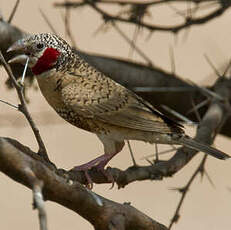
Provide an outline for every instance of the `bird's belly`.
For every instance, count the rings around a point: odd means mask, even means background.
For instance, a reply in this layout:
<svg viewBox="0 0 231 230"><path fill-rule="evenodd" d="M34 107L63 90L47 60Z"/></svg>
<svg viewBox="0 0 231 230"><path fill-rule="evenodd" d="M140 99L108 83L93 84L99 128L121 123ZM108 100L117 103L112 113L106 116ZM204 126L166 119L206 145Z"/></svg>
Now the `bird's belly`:
<svg viewBox="0 0 231 230"><path fill-rule="evenodd" d="M81 116L80 116L75 112L64 107L62 108L55 108L56 112L65 120L71 124L77 127L93 133L100 134L107 134L108 130L107 130L101 125L97 122L92 119L85 118Z"/></svg>

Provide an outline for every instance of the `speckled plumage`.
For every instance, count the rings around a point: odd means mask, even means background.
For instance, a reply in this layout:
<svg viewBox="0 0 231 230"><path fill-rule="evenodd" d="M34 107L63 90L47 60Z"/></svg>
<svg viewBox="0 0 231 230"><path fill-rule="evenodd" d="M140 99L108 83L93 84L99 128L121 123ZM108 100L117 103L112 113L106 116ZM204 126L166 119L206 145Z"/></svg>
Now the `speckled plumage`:
<svg viewBox="0 0 231 230"><path fill-rule="evenodd" d="M103 74L90 65L83 59L61 38L55 35L47 34L37 34L19 41L12 49L21 49L30 57L29 66L33 69L41 58L48 61L44 56L48 47L52 52L52 49L59 53L56 61L49 62L44 71L40 69L41 74L36 75L38 83L42 93L48 102L60 116L73 125L96 134L103 144L105 153L110 154L111 158L104 159L103 166L117 153L123 148L125 140L139 140L151 143L176 144L182 144L192 148L206 152L218 158L223 159L229 157L222 152L211 147L195 141L185 135L182 126L172 121L158 111L151 105L132 92ZM103 160L100 158L99 163ZM40 68L40 65L35 68Z"/></svg>
<svg viewBox="0 0 231 230"><path fill-rule="evenodd" d="M144 105L147 103L133 93L96 70L92 67L82 60L82 64L78 61L73 66L57 71L53 69L49 71L49 74L45 73L37 76L37 78L41 91L48 102L56 111L59 115L72 124L78 127L100 135L119 136L117 132L122 132L126 133L124 138L117 141L123 141L123 139L137 139L135 132L142 131L139 139L152 143L157 141L154 139L158 133L169 134L175 133L179 134L184 133L180 126L164 117L156 111L155 117L153 113L149 108ZM159 136L159 142L166 142L166 140L162 141ZM144 120L143 116L146 116L147 120ZM150 107L154 110L151 105L147 105ZM69 73L69 68L72 70Z"/></svg>

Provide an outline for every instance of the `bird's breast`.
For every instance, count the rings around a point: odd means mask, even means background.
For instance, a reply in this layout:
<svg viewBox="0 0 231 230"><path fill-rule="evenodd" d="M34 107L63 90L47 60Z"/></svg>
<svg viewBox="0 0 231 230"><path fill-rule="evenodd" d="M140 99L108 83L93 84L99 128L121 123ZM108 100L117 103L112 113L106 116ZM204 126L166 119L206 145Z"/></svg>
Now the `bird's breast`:
<svg viewBox="0 0 231 230"><path fill-rule="evenodd" d="M52 71L48 71L42 74L37 76L37 79L39 87L43 95L51 107L52 106L56 111L56 108L63 107L64 105L62 98L60 87L61 81L61 76L56 71L50 70Z"/></svg>
<svg viewBox="0 0 231 230"><path fill-rule="evenodd" d="M66 105L63 100L61 91L63 87L63 83L67 85L66 79L63 79L64 76L60 74L55 71L49 71L49 72L38 75L37 78L38 84L41 91L46 100L53 109L65 120L71 124L82 129L95 133L100 133L105 134L109 132L109 130L106 130L101 123L96 121L93 119L86 118L80 115L71 109L71 107Z"/></svg>

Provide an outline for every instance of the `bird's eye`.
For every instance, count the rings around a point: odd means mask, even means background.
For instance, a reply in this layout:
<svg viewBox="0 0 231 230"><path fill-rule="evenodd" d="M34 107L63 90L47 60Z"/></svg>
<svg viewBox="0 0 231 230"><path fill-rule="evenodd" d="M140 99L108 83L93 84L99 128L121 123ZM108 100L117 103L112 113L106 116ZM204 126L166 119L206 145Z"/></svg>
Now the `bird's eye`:
<svg viewBox="0 0 231 230"><path fill-rule="evenodd" d="M37 49L40 50L44 48L44 44L42 43L38 43L36 46Z"/></svg>

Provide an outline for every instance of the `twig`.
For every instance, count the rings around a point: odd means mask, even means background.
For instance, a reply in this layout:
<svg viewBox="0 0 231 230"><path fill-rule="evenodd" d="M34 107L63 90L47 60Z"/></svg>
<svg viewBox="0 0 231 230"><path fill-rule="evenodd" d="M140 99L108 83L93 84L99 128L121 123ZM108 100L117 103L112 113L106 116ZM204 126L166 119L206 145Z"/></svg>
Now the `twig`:
<svg viewBox="0 0 231 230"><path fill-rule="evenodd" d="M17 0L10 15L8 20L6 21L10 24L11 23L14 16L17 10L20 0Z"/></svg>
<svg viewBox="0 0 231 230"><path fill-rule="evenodd" d="M231 60L230 60L227 66L224 71L223 75L221 75L225 77L227 73L231 66ZM230 76L229 75L229 77L230 77Z"/></svg>
<svg viewBox="0 0 231 230"><path fill-rule="evenodd" d="M70 28L70 9L66 8L65 10L65 14L63 18L63 19L65 26L65 30L66 34L69 38L73 47L76 48L77 48L77 47L74 37L72 33L72 30Z"/></svg>
<svg viewBox="0 0 231 230"><path fill-rule="evenodd" d="M131 41L132 43L130 44L128 56L129 58L133 58L132 57L134 53L135 48L134 50L134 48L136 43L138 39L139 31L140 33L140 28L137 26L135 26L135 29L133 33L133 37Z"/></svg>
<svg viewBox="0 0 231 230"><path fill-rule="evenodd" d="M204 56L206 60L211 67L214 71L217 76L220 77L221 77L221 75L215 66L210 59L205 53Z"/></svg>
<svg viewBox="0 0 231 230"><path fill-rule="evenodd" d="M191 109L189 111L188 110L186 114L189 114L195 111L196 109L198 111L200 108L208 104L210 100L211 99L207 99L203 101L196 105ZM192 101L192 98L191 99Z"/></svg>
<svg viewBox="0 0 231 230"><path fill-rule="evenodd" d="M174 54L174 50L172 46L172 44L169 48L169 52L171 65L171 73L174 74L176 73L176 66Z"/></svg>
<svg viewBox="0 0 231 230"><path fill-rule="evenodd" d="M50 29L51 29L52 32L57 35L58 33L57 32L48 18L41 8L39 8L39 11L45 21Z"/></svg>
<svg viewBox="0 0 231 230"><path fill-rule="evenodd" d="M197 3L197 4L206 2L206 1L210 2L211 1L215 1L213 2L218 3L218 1L216 0L157 0L145 2L141 1L137 1L115 0L101 0L97 2L103 4L113 4L123 5L142 6L149 6L156 5L165 4L169 2L183 2L181 3L188 2ZM81 0L77 1L66 1L63 3L58 2L54 3L54 6L57 7L77 7L84 4L84 0Z"/></svg>
<svg viewBox="0 0 231 230"><path fill-rule="evenodd" d="M198 109L196 109L196 106L194 101L192 97L191 98L191 102L193 109L194 112L197 118L198 122L202 121L201 120L201 117L198 111Z"/></svg>
<svg viewBox="0 0 231 230"><path fill-rule="evenodd" d="M167 87L163 87L165 86L155 87L148 86L146 87L133 87L132 90L136 92L145 92L143 93L147 92L151 93L152 92L191 92L196 91L194 87L190 86L183 86Z"/></svg>
<svg viewBox="0 0 231 230"><path fill-rule="evenodd" d="M127 142L130 154L132 159L133 165L133 166L137 166L137 164L132 150L129 139Z"/></svg>
<svg viewBox="0 0 231 230"><path fill-rule="evenodd" d="M158 155L161 155L175 151L176 151L181 147L176 148L176 147L172 145L171 148L171 149L166 150L159 152L158 151ZM150 157L152 157L156 155L154 154L149 154L151 155L147 155L139 159L142 159L140 160L146 159Z"/></svg>
<svg viewBox="0 0 231 230"><path fill-rule="evenodd" d="M18 110L19 108L19 107L6 101L0 99L0 103L1 102L14 108Z"/></svg>
<svg viewBox="0 0 231 230"><path fill-rule="evenodd" d="M155 159L155 163L158 163L159 161L159 157L158 146L155 142L155 154L156 158Z"/></svg>
<svg viewBox="0 0 231 230"><path fill-rule="evenodd" d="M215 185L208 173L204 168L204 174L207 178L210 184L214 189L215 187Z"/></svg>
<svg viewBox="0 0 231 230"><path fill-rule="evenodd" d="M202 160L197 168L190 178L186 185L182 188L177 189L181 194L181 198L178 204L172 219L171 220L171 221L168 228L170 230L172 228L173 224L177 222L179 220L180 216L180 210L182 206L183 202L185 199L191 185L196 177L199 173L203 172L205 163L207 158L207 154L206 156L205 154Z"/></svg>
<svg viewBox="0 0 231 230"><path fill-rule="evenodd" d="M26 175L31 185L33 194L33 209L37 209L38 210L38 214L39 220L40 230L47 230L47 216L45 207L45 203L43 197L42 190L43 186L43 182L37 178L31 168L27 167L24 168Z"/></svg>
<svg viewBox="0 0 231 230"><path fill-rule="evenodd" d="M205 87L201 86L199 86L192 81L188 79L187 78L187 82L198 89L200 92L201 90L201 93L208 97L215 99L219 101L223 101L225 99L222 96L211 90Z"/></svg>
<svg viewBox="0 0 231 230"><path fill-rule="evenodd" d="M193 122L189 119L183 115L165 105L161 105L161 107L176 117L181 120L187 123L192 124Z"/></svg>
<svg viewBox="0 0 231 230"><path fill-rule="evenodd" d="M48 155L43 141L40 135L39 131L30 114L27 108L26 103L23 92L23 88L17 81L12 72L10 67L6 62L3 56L1 50L0 53L0 60L2 63L8 75L12 81L15 88L21 104L18 107L19 111L23 113L25 116L32 129L36 139L39 147L39 151L38 152L45 160L49 161Z"/></svg>
<svg viewBox="0 0 231 230"><path fill-rule="evenodd" d="M185 28L187 28L191 26L203 24L223 14L231 5L231 3L222 4L221 3L219 8L209 13L204 16L195 18L189 18L182 23L178 25L172 26L163 26L155 25L147 23L141 21L128 18L125 18L117 16L112 15L98 7L93 1L89 0L84 0L85 4L89 5L106 19L112 21L124 22L125 23L134 24L147 29L150 30L154 31L171 32L176 33Z"/></svg>
<svg viewBox="0 0 231 230"><path fill-rule="evenodd" d="M146 63L150 66L153 66L153 64L151 60L146 56L148 55L145 55L143 51L134 44L133 41L130 40L122 30L118 27L116 23L113 22L111 23L112 25L119 34L124 38L126 42L128 42L139 55L146 61L148 62Z"/></svg>

